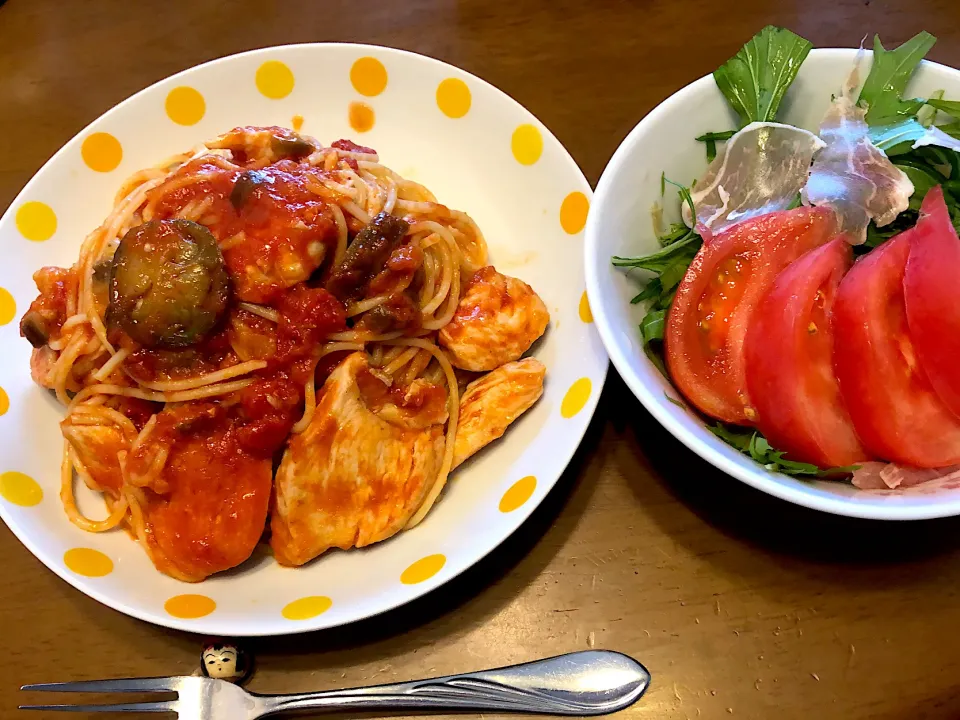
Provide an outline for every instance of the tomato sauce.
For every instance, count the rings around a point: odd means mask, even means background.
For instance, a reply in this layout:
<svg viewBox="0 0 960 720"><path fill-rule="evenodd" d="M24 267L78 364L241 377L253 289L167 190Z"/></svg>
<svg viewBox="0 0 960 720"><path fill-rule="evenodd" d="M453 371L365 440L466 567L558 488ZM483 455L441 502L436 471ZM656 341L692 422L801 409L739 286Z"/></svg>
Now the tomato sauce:
<svg viewBox="0 0 960 720"><path fill-rule="evenodd" d="M209 203L199 218L218 240L238 298L244 302L271 303L287 288L306 280L336 246L338 232L329 202L307 189L307 175L321 176L325 171L286 159L254 171L226 170L208 159L198 158L174 173L168 181L151 191L150 198L156 200L155 219L166 219L174 217L193 203L194 207L203 202ZM246 175L248 192L242 196L233 194L240 175ZM207 179L176 188L185 176L203 174Z"/></svg>
<svg viewBox="0 0 960 720"><path fill-rule="evenodd" d="M77 279L73 268L67 269L51 266L42 268L33 274L33 279L40 293L23 317L20 326L20 334L29 340L34 347L40 347L50 340L59 338L61 328L66 319L67 296L75 291Z"/></svg>

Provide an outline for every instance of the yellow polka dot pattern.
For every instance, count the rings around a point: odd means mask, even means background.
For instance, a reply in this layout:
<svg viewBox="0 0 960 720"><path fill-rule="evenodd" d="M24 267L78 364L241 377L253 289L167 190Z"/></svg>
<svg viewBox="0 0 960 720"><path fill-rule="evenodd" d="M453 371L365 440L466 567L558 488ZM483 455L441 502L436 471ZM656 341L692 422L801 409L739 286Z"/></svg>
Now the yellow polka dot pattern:
<svg viewBox="0 0 960 720"><path fill-rule="evenodd" d="M375 112L369 105L363 102L351 102L348 107L348 121L352 129L359 133L367 132L372 129L375 123Z"/></svg>
<svg viewBox="0 0 960 720"><path fill-rule="evenodd" d="M584 193L577 191L568 194L562 202L560 210L560 222L564 231L569 234L575 234L580 232L585 226L589 209L589 202Z"/></svg>
<svg viewBox="0 0 960 720"><path fill-rule="evenodd" d="M499 510L503 513L510 513L522 506L529 500L536 488L537 482L536 477L531 475L524 477L517 481L504 493L499 504Z"/></svg>
<svg viewBox="0 0 960 720"><path fill-rule="evenodd" d="M565 395L561 403L561 416L568 419L573 417L581 411L590 397L592 386L591 380L587 377L583 377L574 382Z"/></svg>
<svg viewBox="0 0 960 720"><path fill-rule="evenodd" d="M164 605L165 611L173 617L183 619L197 619L211 614L216 608L216 601L204 595L194 594L183 594L169 598Z"/></svg>
<svg viewBox="0 0 960 720"><path fill-rule="evenodd" d="M412 564L403 571L400 578L401 582L408 585L421 583L433 577L442 569L446 562L446 557L442 554L433 554L420 559Z"/></svg>
<svg viewBox="0 0 960 720"><path fill-rule="evenodd" d="M444 115L453 119L461 118L469 112L472 100L469 88L462 80L455 78L446 78L438 86L436 92L436 101L439 108Z"/></svg>
<svg viewBox="0 0 960 720"><path fill-rule="evenodd" d="M353 63L350 72L350 80L355 90L362 95L369 97L373 97L382 93L388 84L388 75L385 67L378 59L368 56L360 58Z"/></svg>
<svg viewBox="0 0 960 720"><path fill-rule="evenodd" d="M37 482L29 476L23 473L15 471L8 471L0 474L0 497L12 504L23 507L32 507L37 505L43 500L43 491Z"/></svg>
<svg viewBox="0 0 960 720"><path fill-rule="evenodd" d="M587 323L593 323L593 317L586 291L584 291L581 297L579 305L579 316L582 322Z"/></svg>
<svg viewBox="0 0 960 720"><path fill-rule="evenodd" d="M45 203L37 201L29 201L19 207L15 216L15 224L22 236L28 240L38 242L47 240L55 234L57 227L57 216L51 207Z"/></svg>
<svg viewBox="0 0 960 720"><path fill-rule="evenodd" d="M278 100L286 97L292 92L295 82L293 72L285 63L274 60L262 63L256 72L255 78L256 86L261 94L268 98Z"/></svg>
<svg viewBox="0 0 960 720"><path fill-rule="evenodd" d="M535 164L541 156L543 148L543 141L540 131L531 124L522 124L515 129L511 139L511 148L514 158L521 164L527 166Z"/></svg>
<svg viewBox="0 0 960 720"><path fill-rule="evenodd" d="M323 596L309 596L301 598L290 603L285 606L282 611L282 616L286 619L294 621L299 621L311 619L320 615L329 610L332 605L332 601L329 597Z"/></svg>
<svg viewBox="0 0 960 720"><path fill-rule="evenodd" d="M9 409L9 398L5 390L0 386L0 416L4 415Z"/></svg>
<svg viewBox="0 0 960 720"><path fill-rule="evenodd" d="M111 573L114 568L114 563L108 556L101 552L90 548L74 548L65 552L63 558L65 566L76 574L87 577L102 577Z"/></svg>
<svg viewBox="0 0 960 720"><path fill-rule="evenodd" d="M194 88L187 86L179 86L169 92L165 101L165 110L167 115L174 123L185 126L193 126L203 118L206 109L205 100L202 94Z"/></svg>
<svg viewBox="0 0 960 720"><path fill-rule="evenodd" d="M97 132L85 137L81 147L81 155L86 165L91 169L98 172L111 172L119 166L123 155L122 147L118 139L109 133Z"/></svg>
<svg viewBox="0 0 960 720"><path fill-rule="evenodd" d="M0 326L10 323L16 317L16 304L14 299L10 293L5 288L0 288Z"/></svg>

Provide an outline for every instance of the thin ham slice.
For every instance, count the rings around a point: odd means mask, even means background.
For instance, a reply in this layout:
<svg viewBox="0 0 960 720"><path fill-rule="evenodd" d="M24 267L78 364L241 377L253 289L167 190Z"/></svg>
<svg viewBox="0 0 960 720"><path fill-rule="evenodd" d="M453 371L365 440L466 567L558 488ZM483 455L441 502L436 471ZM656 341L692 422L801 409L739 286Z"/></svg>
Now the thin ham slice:
<svg viewBox="0 0 960 720"><path fill-rule="evenodd" d="M818 155L812 166L802 197L805 204L831 207L837 212L841 229L853 244L862 244L866 239L867 226L872 218L879 228L890 223L907 208L915 187L905 173L894 165L869 139L865 108L858 107L853 92L859 84L859 54L857 61L840 94L834 99L821 124L819 133L826 146Z"/></svg>
<svg viewBox="0 0 960 720"><path fill-rule="evenodd" d="M938 479L947 480L960 478L960 465L954 465L942 468L932 469L915 468L897 465L893 463L873 462L865 462L860 464L858 469L853 474L852 483L857 487L864 490L879 489L885 490L909 488Z"/></svg>
<svg viewBox="0 0 960 720"><path fill-rule="evenodd" d="M738 222L790 207L806 183L813 155L825 145L814 133L793 126L768 122L754 122L739 130L726 144L695 185L692 198L696 211L697 228L702 236L704 227L716 233ZM684 205L683 217L686 224L692 227L694 223L690 208Z"/></svg>

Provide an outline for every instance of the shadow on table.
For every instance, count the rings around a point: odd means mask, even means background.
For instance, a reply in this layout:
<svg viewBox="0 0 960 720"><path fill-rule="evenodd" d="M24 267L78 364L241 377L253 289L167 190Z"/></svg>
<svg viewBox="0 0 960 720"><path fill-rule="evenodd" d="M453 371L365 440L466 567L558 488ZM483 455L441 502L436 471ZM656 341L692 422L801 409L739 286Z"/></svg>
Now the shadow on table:
<svg viewBox="0 0 960 720"><path fill-rule="evenodd" d="M814 562L838 564L879 565L918 560L957 551L960 547L960 518L910 522L885 522L842 517L800 507L766 494L722 473L688 449L659 424L633 396L616 373L612 372L607 388L623 399L611 408L610 419L630 457L628 462L641 472L624 472L638 501L651 508L662 507L662 503L650 502L666 491L717 530L772 552ZM679 542L696 543L701 540L688 533L671 532L670 524L678 521L670 512L652 518ZM692 548L705 555L710 548Z"/></svg>
<svg viewBox="0 0 960 720"><path fill-rule="evenodd" d="M487 621L539 576L574 529L588 504L597 482L597 467L588 465L589 459L597 450L603 425L599 412L590 425L580 446L556 485L530 517L504 542L474 566L427 595L389 612L347 626L305 634L258 639L251 642L255 653L289 656L348 649L352 651L351 664L385 659L394 652L407 652L409 644L385 645L379 642L417 628L417 646L427 646L446 636L467 634ZM456 610L461 610L455 623L434 622ZM315 654L306 659L312 669L318 669L317 659ZM483 592L496 583L500 583L495 592ZM530 552L539 544L538 552Z"/></svg>

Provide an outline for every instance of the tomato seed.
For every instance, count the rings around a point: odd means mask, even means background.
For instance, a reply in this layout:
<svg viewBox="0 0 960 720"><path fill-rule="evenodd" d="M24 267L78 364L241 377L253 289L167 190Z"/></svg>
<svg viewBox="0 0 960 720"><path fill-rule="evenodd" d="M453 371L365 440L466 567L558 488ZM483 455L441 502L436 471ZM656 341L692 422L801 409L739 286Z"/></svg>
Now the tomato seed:
<svg viewBox="0 0 960 720"><path fill-rule="evenodd" d="M810 334L814 334L819 330L814 322L810 322L807 329Z"/></svg>

